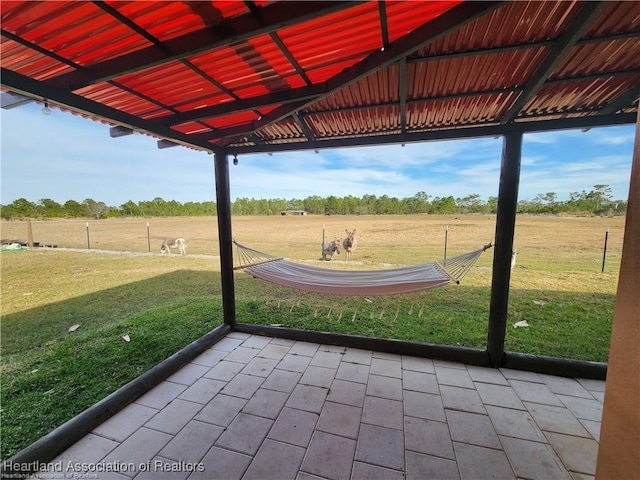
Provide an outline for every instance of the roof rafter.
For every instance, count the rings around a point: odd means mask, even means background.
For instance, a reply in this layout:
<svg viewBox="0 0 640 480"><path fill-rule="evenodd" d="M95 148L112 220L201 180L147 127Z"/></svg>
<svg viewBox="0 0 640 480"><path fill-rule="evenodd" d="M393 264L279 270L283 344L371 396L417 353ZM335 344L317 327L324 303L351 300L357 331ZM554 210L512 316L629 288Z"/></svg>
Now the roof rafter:
<svg viewBox="0 0 640 480"><path fill-rule="evenodd" d="M629 106L640 97L640 84L633 87L623 91L618 95L606 106L601 109L599 113L602 115L613 114L622 109Z"/></svg>
<svg viewBox="0 0 640 480"><path fill-rule="evenodd" d="M383 48L386 48L389 44L388 25L387 20L386 5L383 0L378 0L378 9L380 21L380 25L382 42Z"/></svg>
<svg viewBox="0 0 640 480"><path fill-rule="evenodd" d="M234 113L277 104L287 104L307 100L315 100L326 93L327 89L324 85L316 85L308 87L303 87L271 93L250 98L231 103L225 103L210 107L204 107L189 111L156 118L153 120L164 126L172 126L227 114ZM624 75L635 75L640 74L640 69L631 69L587 74L546 80L543 85L566 82L619 76ZM516 91L521 91L524 87L513 87L483 91L476 91L433 97L429 99L461 98L469 96ZM341 112L360 108L369 108L370 106L342 107ZM386 106L389 104L371 105L372 106ZM407 59L407 63L413 63L412 59ZM414 101L408 100L408 104ZM314 111L309 113L318 113Z"/></svg>
<svg viewBox="0 0 640 480"><path fill-rule="evenodd" d="M70 90L74 90L158 65L210 50L214 48L245 40L251 37L276 31L282 28L359 5L361 1L295 1L290 2L278 2L261 8L261 21L252 13L229 19L225 24L225 28L206 28L165 41L160 48L155 45L93 65L85 71L70 72L48 80L51 85Z"/></svg>
<svg viewBox="0 0 640 480"><path fill-rule="evenodd" d="M2 35L26 47L34 50L45 56L54 59L59 62L74 68L79 71L83 71L84 67L78 64L44 48L4 30L0 30ZM111 80L106 82L133 95L143 99L164 109L168 110L172 110L172 108L152 98L131 89L120 83L113 80ZM107 8L105 11L110 12Z"/></svg>
<svg viewBox="0 0 640 480"><path fill-rule="evenodd" d="M163 45L161 41L114 8L101 1L94 1L93 3L108 14L112 16L138 34L142 36L161 50L168 56L171 52ZM225 87L192 63L182 58L180 62L186 67L222 91L236 100L240 99ZM178 110L159 103L155 99L141 93L125 86L119 82L111 80L110 83L127 91L134 96L137 96L168 110L178 113ZM202 126L208 128L207 124Z"/></svg>
<svg viewBox="0 0 640 480"><path fill-rule="evenodd" d="M285 104L309 100L314 100L324 93L327 89L322 85L315 85L304 87L280 91L267 94L230 103L224 103L209 107L204 107L189 111L167 116L155 118L158 123L167 126L171 126L231 113L235 113L276 104Z"/></svg>
<svg viewBox="0 0 640 480"><path fill-rule="evenodd" d="M154 122L141 119L135 116L83 97L20 74L2 67L0 71L3 86L13 92L39 100L47 100L51 103L95 118L99 118L115 124L135 130L139 130L163 138L169 139L173 142L200 150L211 151L218 151L219 147L210 143L200 141L192 136L182 134L171 129L161 126Z"/></svg>
<svg viewBox="0 0 640 480"><path fill-rule="evenodd" d="M456 6L439 16L426 23L392 43L383 51L376 51L360 62L329 79L325 83L325 92L321 97L305 102L299 107L289 104L278 108L263 117L258 121L217 131L210 139L230 137L234 139L256 131L289 116L296 111L364 77L381 68L399 60L412 52L450 32L502 6L505 2L466 2Z"/></svg>
<svg viewBox="0 0 640 480"><path fill-rule="evenodd" d="M466 50L455 52L443 53L422 57L407 58L407 63L410 64L444 60L466 57L471 56L497 54L536 48L544 48L552 46L555 42L554 40L543 40L530 42L484 48ZM635 39L640 37L640 31L634 30L629 32L610 34L595 37L583 38L575 42L575 46L581 46L590 44Z"/></svg>
<svg viewBox="0 0 640 480"><path fill-rule="evenodd" d="M300 113L294 113L293 118L298 125L301 129L306 137L310 140L314 140L315 136Z"/></svg>
<svg viewBox="0 0 640 480"><path fill-rule="evenodd" d="M505 124L513 122L520 113L522 109L531 99L556 68L559 65L564 61L566 55L584 33L592 22L606 5L606 2L584 2L580 10L565 31L550 48L545 58L534 72L522 93L516 100L503 116L501 123Z"/></svg>
<svg viewBox="0 0 640 480"><path fill-rule="evenodd" d="M436 101L458 99L518 92L522 91L524 87L520 86L515 86L511 87L505 87L483 90L474 90L466 92L455 93L440 95L433 95L426 98L408 99L405 97L404 101L406 105L419 104ZM588 80L596 80L606 78L614 78L622 76L636 75L640 75L640 69L632 69L607 72L592 73L567 77L546 80L543 85L551 85ZM340 108L340 112L345 112L370 109L370 108L391 107L399 104L396 102L386 102L382 103L375 103L363 105L345 106ZM319 114L333 113L332 109L324 109L305 112L306 117ZM626 104L622 104L621 108L628 106L631 101ZM400 104L402 107L402 95L400 95ZM400 70L400 77L402 83L402 70ZM402 61L398 63L401 69Z"/></svg>
<svg viewBox="0 0 640 480"><path fill-rule="evenodd" d="M403 57L398 64L399 72L399 93L400 115L400 120L399 122L401 130L404 134L406 131L406 123L407 113L406 109L407 105L407 74L406 70L407 68L406 57Z"/></svg>
<svg viewBox="0 0 640 480"><path fill-rule="evenodd" d="M489 123L482 123L462 128L453 128L402 134L385 134L356 138L317 140L310 142L298 142L274 144L270 144L263 146L230 146L226 148L226 153L235 155L246 154L309 150L328 148L341 148L389 144L397 144L441 140L450 140L467 138L493 137L515 132L529 133L569 129L574 129L598 127L605 125L615 125L634 124L636 120L636 113L627 113L623 114L595 115L570 119L557 119L523 123L513 123L506 125L502 125L495 122Z"/></svg>

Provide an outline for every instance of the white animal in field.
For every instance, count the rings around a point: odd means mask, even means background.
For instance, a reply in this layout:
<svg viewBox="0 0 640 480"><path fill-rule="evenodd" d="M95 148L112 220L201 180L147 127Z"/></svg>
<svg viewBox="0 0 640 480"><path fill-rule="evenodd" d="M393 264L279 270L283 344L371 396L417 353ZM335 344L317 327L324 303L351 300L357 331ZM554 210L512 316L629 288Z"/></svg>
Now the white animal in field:
<svg viewBox="0 0 640 480"><path fill-rule="evenodd" d="M329 260L332 260L333 256L337 253L338 254L340 254L340 239L336 238L331 242L323 249L323 253L325 257L329 257Z"/></svg>
<svg viewBox="0 0 640 480"><path fill-rule="evenodd" d="M513 251L511 259L511 269L513 269L515 267L516 263L517 253L518 253L516 249L515 251Z"/></svg>
<svg viewBox="0 0 640 480"><path fill-rule="evenodd" d="M356 228L351 231L345 229L347 236L343 241L343 247L346 253L346 259L347 261L351 260L352 253L357 247Z"/></svg>
<svg viewBox="0 0 640 480"><path fill-rule="evenodd" d="M170 248L175 248L179 250L180 254L185 255L186 253L186 242L184 238L180 237L176 238L166 238L161 246L160 253L166 253L171 254Z"/></svg>

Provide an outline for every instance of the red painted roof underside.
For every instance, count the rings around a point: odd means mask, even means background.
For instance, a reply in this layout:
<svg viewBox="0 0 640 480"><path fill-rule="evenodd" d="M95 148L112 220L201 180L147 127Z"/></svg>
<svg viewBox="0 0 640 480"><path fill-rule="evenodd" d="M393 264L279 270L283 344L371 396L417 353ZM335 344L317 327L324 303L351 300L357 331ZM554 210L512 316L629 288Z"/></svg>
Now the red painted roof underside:
<svg viewBox="0 0 640 480"><path fill-rule="evenodd" d="M316 147L322 140L397 135L435 131L630 112L636 111L640 72L640 2L606 2L598 11L591 2L518 2L497 4L453 1L373 2L108 1L103 3L68 1L2 1L1 65L4 72L20 74L15 81L2 82L3 90L25 95L52 104L118 125L123 125L199 148L226 144L239 151L289 143ZM36 88L25 80L37 81Z"/></svg>

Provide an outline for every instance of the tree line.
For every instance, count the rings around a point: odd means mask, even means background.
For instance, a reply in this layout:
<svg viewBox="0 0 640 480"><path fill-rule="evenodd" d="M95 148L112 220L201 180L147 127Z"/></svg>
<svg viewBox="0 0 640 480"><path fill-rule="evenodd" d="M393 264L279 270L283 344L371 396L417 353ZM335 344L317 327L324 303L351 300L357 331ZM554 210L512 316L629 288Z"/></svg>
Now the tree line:
<svg viewBox="0 0 640 480"><path fill-rule="evenodd" d="M464 197L432 197L422 190L413 196L400 199L396 197L369 195L364 195L360 198L349 195L344 197L330 196L326 197L312 196L302 199L269 199L239 198L232 202L232 216L277 215L284 210L303 210L310 214L327 215L433 214L497 213L498 197L490 196L485 202L479 194L471 194ZM89 198L81 202L69 200L62 204L50 199L42 199L35 202L20 198L7 205L0 205L2 218L6 220L70 218L89 218L93 219L139 217L212 216L217 214L216 202L191 202L181 203L174 200L167 201L158 197L150 201L134 202L130 200L119 206L109 206L104 203ZM613 199L611 188L607 185L595 185L591 191L571 192L567 201L559 201L555 192L540 193L532 199L518 201L518 213L537 214L573 214L620 215L626 212L626 201Z"/></svg>

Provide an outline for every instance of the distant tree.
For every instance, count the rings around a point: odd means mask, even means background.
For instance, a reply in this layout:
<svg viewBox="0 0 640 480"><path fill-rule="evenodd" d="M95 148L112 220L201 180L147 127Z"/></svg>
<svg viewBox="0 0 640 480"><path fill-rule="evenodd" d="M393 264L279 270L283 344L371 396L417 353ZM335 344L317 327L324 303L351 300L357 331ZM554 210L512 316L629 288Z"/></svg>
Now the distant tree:
<svg viewBox="0 0 640 480"><path fill-rule="evenodd" d="M339 214L341 210L341 201L335 196L330 196L325 199L325 214L330 214L332 215Z"/></svg>
<svg viewBox="0 0 640 480"><path fill-rule="evenodd" d="M375 212L378 214L396 214L401 212L400 201L395 197L390 197L386 195L383 195L377 199Z"/></svg>
<svg viewBox="0 0 640 480"><path fill-rule="evenodd" d="M401 203L403 207L403 213L411 214L420 213L425 213L429 211L429 196L423 191L417 193L412 197L404 198Z"/></svg>
<svg viewBox="0 0 640 480"><path fill-rule="evenodd" d="M263 198L253 202L253 209L252 207L253 214L262 215L272 215L276 212L273 209L273 200ZM286 206L280 210L287 210Z"/></svg>
<svg viewBox="0 0 640 480"><path fill-rule="evenodd" d="M123 204L119 207L122 214L126 216L132 217L141 215L140 214L140 210L137 204L135 203L131 200L129 200Z"/></svg>
<svg viewBox="0 0 640 480"><path fill-rule="evenodd" d="M625 213L627 209L627 202L622 200L615 200L612 202L613 206L613 213L616 215L620 215Z"/></svg>
<svg viewBox="0 0 640 480"><path fill-rule="evenodd" d="M554 192L548 192L544 195L543 199L546 204L547 208L549 212L554 213L556 212L557 196L558 195Z"/></svg>
<svg viewBox="0 0 640 480"><path fill-rule="evenodd" d="M83 204L85 207L86 212L88 216L94 217L97 219L103 218L109 209L109 207L103 202L98 202L89 198L84 200Z"/></svg>
<svg viewBox="0 0 640 480"><path fill-rule="evenodd" d="M590 202L587 192L583 190L582 192L570 192L569 197L567 204L568 210L572 212L576 212L587 211L591 209Z"/></svg>
<svg viewBox="0 0 640 480"><path fill-rule="evenodd" d="M304 210L303 203L301 200L297 199L292 199L287 201L286 200L288 210Z"/></svg>
<svg viewBox="0 0 640 480"><path fill-rule="evenodd" d="M47 218L54 218L63 216L63 210L62 205L48 198L38 200L37 207L38 215Z"/></svg>
<svg viewBox="0 0 640 480"><path fill-rule="evenodd" d="M612 189L607 185L601 184L597 184L599 185L594 185L593 189L587 196L594 201L594 211L599 212L607 203L611 202L612 198Z"/></svg>
<svg viewBox="0 0 640 480"><path fill-rule="evenodd" d="M496 213L497 211L498 201L498 197L496 196L489 196L487 202L486 201L487 208L490 213Z"/></svg>
<svg viewBox="0 0 640 480"><path fill-rule="evenodd" d="M413 198L415 199L416 203L417 213L424 213L428 212L429 208L429 196L425 191L420 191L415 194Z"/></svg>
<svg viewBox="0 0 640 480"><path fill-rule="evenodd" d="M201 206L203 215L213 216L217 215L217 205L215 202L211 201L204 201L206 202L202 202Z"/></svg>
<svg viewBox="0 0 640 480"><path fill-rule="evenodd" d="M249 199L245 197L237 198L232 204L231 210L233 215L241 216L252 215L252 210L251 203Z"/></svg>
<svg viewBox="0 0 640 480"><path fill-rule="evenodd" d="M357 210L361 203L359 199L351 195L342 198L342 213L347 215L352 214L358 213Z"/></svg>
<svg viewBox="0 0 640 480"><path fill-rule="evenodd" d="M164 210L165 215L170 216L178 216L182 215L182 205L181 203L176 201L177 200L172 200L165 203L165 212Z"/></svg>
<svg viewBox="0 0 640 480"><path fill-rule="evenodd" d="M285 199L278 198L276 199L267 200L268 210L268 215L278 215L282 211L288 209L288 201Z"/></svg>
<svg viewBox="0 0 640 480"><path fill-rule="evenodd" d="M467 196L463 198L458 198L455 202L460 211L464 213L478 213L482 211L484 207L484 203L481 198L479 194L475 193Z"/></svg>
<svg viewBox="0 0 640 480"><path fill-rule="evenodd" d="M74 200L67 200L63 206L64 211L66 215L70 217L75 218L85 215L85 209L82 204Z"/></svg>
<svg viewBox="0 0 640 480"><path fill-rule="evenodd" d="M310 196L303 200L303 207L308 213L313 214L324 214L324 200L322 197L315 195L317 196Z"/></svg>
<svg viewBox="0 0 640 480"><path fill-rule="evenodd" d="M168 212L167 203L164 199L160 197L155 197L151 202L150 208L151 206L153 216L162 217L167 216Z"/></svg>
<svg viewBox="0 0 640 480"><path fill-rule="evenodd" d="M457 209L456 202L453 196L443 197L444 198L435 197L431 203L431 212L438 214L449 214L456 213Z"/></svg>
<svg viewBox="0 0 640 480"><path fill-rule="evenodd" d="M2 210L2 217L7 219L24 218L35 218L37 212L37 208L35 204L31 202L24 198L19 198L14 201L10 204L3 207Z"/></svg>
<svg viewBox="0 0 640 480"><path fill-rule="evenodd" d="M376 214L376 209L377 199L376 195L364 195L361 201L361 205L362 209L361 214Z"/></svg>

